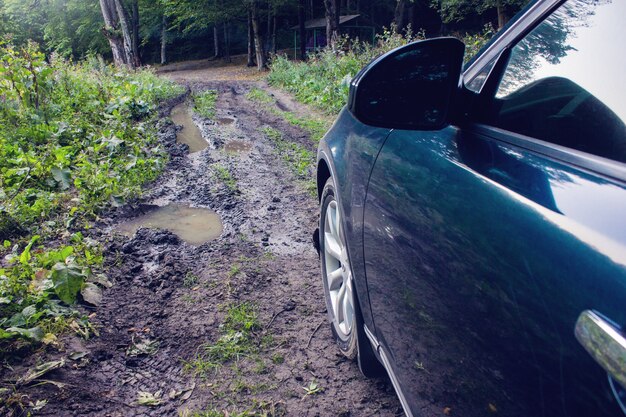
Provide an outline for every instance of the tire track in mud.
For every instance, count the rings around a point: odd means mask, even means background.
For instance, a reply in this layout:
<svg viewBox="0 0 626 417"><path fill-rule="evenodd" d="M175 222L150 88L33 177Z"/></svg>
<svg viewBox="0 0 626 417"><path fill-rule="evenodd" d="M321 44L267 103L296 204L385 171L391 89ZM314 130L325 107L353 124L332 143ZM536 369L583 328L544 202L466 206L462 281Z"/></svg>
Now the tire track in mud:
<svg viewBox="0 0 626 417"><path fill-rule="evenodd" d="M342 357L333 342L326 316L317 256L310 239L317 222L317 202L299 184L260 129L266 125L283 132L284 138L315 150L307 134L246 99L245 94L252 86L263 87L261 83L231 82L196 83L190 86L192 90L217 89L218 93L216 120L231 119L232 123L222 124L193 116L210 146L202 151L188 156L184 145L175 144L176 126L163 120L159 135L172 156L166 171L149 189L141 204L125 208L103 220L95 235L108 242L106 257L107 274L114 283L92 320L100 329L100 336L87 341L72 337L65 341L65 348L57 357L84 351L84 357L51 374L50 378L67 384L63 389L48 385L30 388L30 398L50 401L38 414L53 416L166 416L191 415L192 410L214 409L234 415L246 411L254 415L325 416L384 416L403 415L388 379L367 380L359 373L357 364ZM185 203L214 210L221 216L225 229L219 239L197 246L188 245L168 231L141 229L130 239L115 232L115 225L152 207L170 203ZM261 325L254 335L265 342L257 356L232 361L200 378L184 367L202 352L201 345L217 341L227 306L247 302L256 307ZM127 353L143 341L158 342L157 353L134 356ZM139 392L157 394L158 406L137 405ZM230 187L219 177L216 166L226 170L237 184ZM304 388L315 381L324 391L306 396ZM245 151L229 152L224 149L234 141Z"/></svg>

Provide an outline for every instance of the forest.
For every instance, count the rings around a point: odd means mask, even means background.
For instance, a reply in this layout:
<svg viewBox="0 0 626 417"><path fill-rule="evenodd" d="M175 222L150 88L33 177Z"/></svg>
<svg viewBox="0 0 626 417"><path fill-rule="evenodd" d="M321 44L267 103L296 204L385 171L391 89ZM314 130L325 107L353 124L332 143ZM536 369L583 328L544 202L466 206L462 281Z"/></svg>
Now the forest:
<svg viewBox="0 0 626 417"><path fill-rule="evenodd" d="M136 67L143 65L202 58L222 58L228 61L232 55L248 54L248 65L266 66L268 58L280 50L305 59L312 46L310 25L316 22L320 29L320 41L315 40L315 46L325 46L327 42L334 48L340 38L347 35L371 42L375 39L374 34L392 26L398 34L409 28L414 32L421 32L427 37L483 32L485 27L500 29L526 2L522 0L385 0L375 1L353 0L75 0L1 0L0 5L0 37L18 47L29 41L35 41L47 55L53 52L78 61L92 55L100 55L118 64Z"/></svg>

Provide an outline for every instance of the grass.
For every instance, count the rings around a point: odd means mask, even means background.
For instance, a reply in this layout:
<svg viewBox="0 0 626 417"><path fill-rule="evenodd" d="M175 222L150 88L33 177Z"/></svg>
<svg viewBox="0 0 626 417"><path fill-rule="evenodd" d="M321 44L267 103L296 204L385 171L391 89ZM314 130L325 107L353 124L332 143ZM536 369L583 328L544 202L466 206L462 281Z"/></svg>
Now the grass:
<svg viewBox="0 0 626 417"><path fill-rule="evenodd" d="M220 335L215 342L202 345L196 358L184 364L184 369L192 372L197 376L205 378L225 364L234 361L238 361L256 354L259 350L260 343L254 332L261 328L256 309L252 304L245 302L243 303L229 306L224 319L220 327Z"/></svg>
<svg viewBox="0 0 626 417"><path fill-rule="evenodd" d="M282 111L274 106L275 100L265 91L255 87L250 90L247 94L246 97L250 100L258 103L264 105L267 110L276 115L281 117L289 123L302 129L310 135L312 141L313 141L316 145L330 127L330 121L312 117L300 117L293 113L294 112Z"/></svg>
<svg viewBox="0 0 626 417"><path fill-rule="evenodd" d="M234 191L238 190L237 182L230 172L227 168L221 165L213 165L213 170L216 176L229 190Z"/></svg>
<svg viewBox="0 0 626 417"><path fill-rule="evenodd" d="M274 98L270 96L267 92L258 88L254 87L245 96L250 100L258 103L269 104L275 104Z"/></svg>
<svg viewBox="0 0 626 417"><path fill-rule="evenodd" d="M198 93L193 94L194 107L194 111L201 116L209 119L213 119L215 117L216 105L218 94L216 90L208 90Z"/></svg>
<svg viewBox="0 0 626 417"><path fill-rule="evenodd" d="M265 127L259 130L274 143L277 154L282 158L289 168L303 183L305 189L314 195L316 191L316 184L313 178L312 169L313 171L315 160L315 153L296 143L286 141L283 137L282 133L275 129L270 127Z"/></svg>

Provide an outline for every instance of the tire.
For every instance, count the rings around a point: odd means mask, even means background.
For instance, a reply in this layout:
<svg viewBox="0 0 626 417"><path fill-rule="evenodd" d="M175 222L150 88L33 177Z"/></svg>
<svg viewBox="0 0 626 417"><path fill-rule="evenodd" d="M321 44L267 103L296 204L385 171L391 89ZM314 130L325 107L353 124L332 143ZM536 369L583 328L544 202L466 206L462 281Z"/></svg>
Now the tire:
<svg viewBox="0 0 626 417"><path fill-rule="evenodd" d="M365 334L363 326L363 320L354 282L353 274L345 242L345 237L341 211L336 198L336 192L332 177L327 180L322 192L320 208L319 231L319 239L321 271L326 305L332 332L335 340L341 352L350 359L358 358L359 367L365 376L379 376L384 370L376 358L370 343Z"/></svg>

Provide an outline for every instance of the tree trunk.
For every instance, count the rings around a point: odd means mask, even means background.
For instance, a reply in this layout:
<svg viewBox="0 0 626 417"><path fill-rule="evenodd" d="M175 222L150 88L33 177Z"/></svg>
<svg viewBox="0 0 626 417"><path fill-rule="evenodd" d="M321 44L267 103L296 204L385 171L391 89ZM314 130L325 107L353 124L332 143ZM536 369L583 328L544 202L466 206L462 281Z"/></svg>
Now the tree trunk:
<svg viewBox="0 0 626 417"><path fill-rule="evenodd" d="M214 51L215 51L214 55L214 58L220 58L222 54L220 46L219 35L219 31L217 25L213 27Z"/></svg>
<svg viewBox="0 0 626 417"><path fill-rule="evenodd" d="M405 0L397 0L395 9L394 14L394 21L393 23L395 32L400 34L404 24L404 18Z"/></svg>
<svg viewBox="0 0 626 417"><path fill-rule="evenodd" d="M166 15L163 15L162 19L161 38L161 64L163 65L167 63L166 47L167 45L167 19Z"/></svg>
<svg viewBox="0 0 626 417"><path fill-rule="evenodd" d="M252 67L256 65L254 59L255 51L255 47L254 34L252 24L252 14L250 9L248 9L248 41L247 62L247 66Z"/></svg>
<svg viewBox="0 0 626 417"><path fill-rule="evenodd" d="M502 29L507 22L508 18L505 11L503 6L501 0L497 0L496 3L497 14L498 20L498 30Z"/></svg>
<svg viewBox="0 0 626 417"><path fill-rule="evenodd" d="M224 46L224 53L223 60L229 63L231 62L230 51L230 26L228 21L227 21L223 23Z"/></svg>
<svg viewBox="0 0 626 417"><path fill-rule="evenodd" d="M327 44L332 50L334 53L337 49L337 42L339 38L339 15L337 5L337 0L324 0L325 13L326 21L326 32Z"/></svg>
<svg viewBox="0 0 626 417"><path fill-rule="evenodd" d="M276 55L277 50L276 49L276 33L277 19L275 14L273 17L272 36L271 47L271 51L273 55Z"/></svg>
<svg viewBox="0 0 626 417"><path fill-rule="evenodd" d="M268 54L271 50L271 40L272 26L271 28L272 20L272 13L271 6L268 1L267 23L267 27L265 32L266 34L266 41L265 50Z"/></svg>
<svg viewBox="0 0 626 417"><path fill-rule="evenodd" d="M134 63L135 67L141 67L141 59L139 51L139 27L140 21L138 4L138 0L134 0L132 4L132 48L134 59Z"/></svg>
<svg viewBox="0 0 626 417"><path fill-rule="evenodd" d="M258 14L258 5L256 1L253 1L251 5L250 4L251 10L252 24L253 28L256 50L257 67L260 72L266 67L266 58L265 54L263 41L262 36L260 32L260 24Z"/></svg>
<svg viewBox="0 0 626 417"><path fill-rule="evenodd" d="M133 55L132 44L132 38L129 24L129 20L126 11L123 6L120 0L114 0L115 6L117 13L120 27L122 32L123 44L123 49L127 65L133 68L135 67L135 60Z"/></svg>
<svg viewBox="0 0 626 417"><path fill-rule="evenodd" d="M306 4L306 0L299 0L298 14L299 38L299 52L300 58L303 62L307 59L306 48L306 41L307 41L306 37L305 18Z"/></svg>
<svg viewBox="0 0 626 417"><path fill-rule="evenodd" d="M104 22L103 33L109 42L113 56L114 64L117 66L124 66L128 65L124 51L123 40L117 31L118 19L115 7L112 3L113 0L99 0Z"/></svg>

